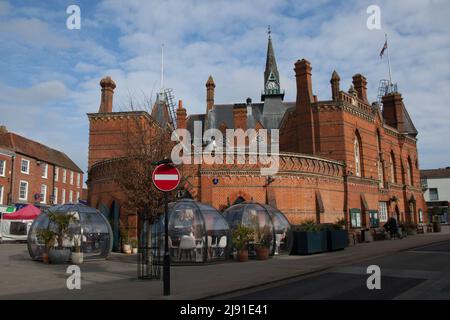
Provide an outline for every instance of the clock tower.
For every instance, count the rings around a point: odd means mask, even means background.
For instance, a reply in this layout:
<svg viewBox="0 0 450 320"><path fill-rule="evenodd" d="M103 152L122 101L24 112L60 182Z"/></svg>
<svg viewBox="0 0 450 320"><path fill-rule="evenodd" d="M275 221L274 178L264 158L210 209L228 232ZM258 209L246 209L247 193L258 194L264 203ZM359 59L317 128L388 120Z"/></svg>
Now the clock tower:
<svg viewBox="0 0 450 320"><path fill-rule="evenodd" d="M280 85L279 73L277 67L275 56L272 43L270 26L268 26L268 44L266 60L266 66L264 74L264 88L263 92L261 96L261 100L264 101L266 97L280 97L282 101L284 98L284 90L281 90Z"/></svg>

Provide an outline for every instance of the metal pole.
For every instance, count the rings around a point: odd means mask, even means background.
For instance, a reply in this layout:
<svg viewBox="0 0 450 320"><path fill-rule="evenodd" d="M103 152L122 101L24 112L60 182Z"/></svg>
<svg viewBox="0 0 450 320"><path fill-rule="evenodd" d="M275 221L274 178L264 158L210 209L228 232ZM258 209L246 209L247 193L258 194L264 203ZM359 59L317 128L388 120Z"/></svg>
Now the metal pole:
<svg viewBox="0 0 450 320"><path fill-rule="evenodd" d="M168 193L164 191L165 221L165 248L164 252L163 271L163 278L164 296L166 296L170 295L170 260L169 243L168 245L169 238L168 231L169 233L168 226L169 222L168 215Z"/></svg>
<svg viewBox="0 0 450 320"><path fill-rule="evenodd" d="M390 86L392 86L392 76L390 61L389 50L389 46L387 43L386 51L387 49L387 54L388 64L389 74ZM387 34L385 34L386 44L387 42Z"/></svg>

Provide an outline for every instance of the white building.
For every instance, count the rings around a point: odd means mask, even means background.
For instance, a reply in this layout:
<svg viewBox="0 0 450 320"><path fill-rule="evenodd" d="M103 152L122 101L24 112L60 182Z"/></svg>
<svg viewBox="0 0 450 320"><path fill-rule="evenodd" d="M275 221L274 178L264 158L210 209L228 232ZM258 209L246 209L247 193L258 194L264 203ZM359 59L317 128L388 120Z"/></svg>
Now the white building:
<svg viewBox="0 0 450 320"><path fill-rule="evenodd" d="M424 191L424 197L427 204L428 210L428 214L437 213L441 213L441 221L445 223L449 223L449 212L450 190L450 167L446 167L446 168L423 170L420 171L421 177L422 187Z"/></svg>

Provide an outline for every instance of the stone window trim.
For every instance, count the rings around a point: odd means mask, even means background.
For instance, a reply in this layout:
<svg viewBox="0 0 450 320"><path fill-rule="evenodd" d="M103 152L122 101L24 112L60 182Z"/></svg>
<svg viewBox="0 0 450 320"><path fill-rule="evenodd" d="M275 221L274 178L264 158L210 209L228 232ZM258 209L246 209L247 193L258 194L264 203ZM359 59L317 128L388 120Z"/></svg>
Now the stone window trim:
<svg viewBox="0 0 450 320"><path fill-rule="evenodd" d="M3 203L3 200L4 188L1 184L0 187L0 205L4 204Z"/></svg>
<svg viewBox="0 0 450 320"><path fill-rule="evenodd" d="M5 177L6 175L6 160L0 160L0 175L1 177Z"/></svg>

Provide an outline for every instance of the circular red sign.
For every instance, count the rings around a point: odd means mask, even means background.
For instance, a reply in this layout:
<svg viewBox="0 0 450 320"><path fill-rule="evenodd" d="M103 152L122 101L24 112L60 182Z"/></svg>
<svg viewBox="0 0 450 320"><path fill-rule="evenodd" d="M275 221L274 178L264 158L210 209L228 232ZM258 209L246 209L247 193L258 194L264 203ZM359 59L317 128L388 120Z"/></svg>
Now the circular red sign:
<svg viewBox="0 0 450 320"><path fill-rule="evenodd" d="M167 164L162 164L157 166L154 170L152 174L152 179L155 186L160 190L164 192L168 192L174 190L178 185L180 181L181 177L179 170L171 165Z"/></svg>

